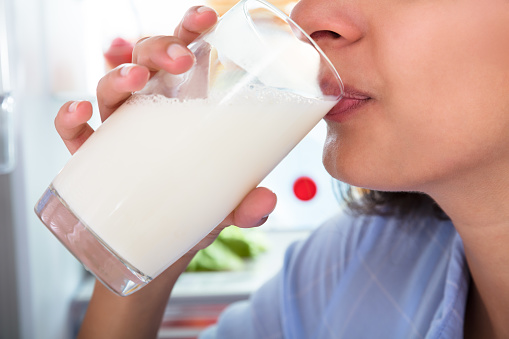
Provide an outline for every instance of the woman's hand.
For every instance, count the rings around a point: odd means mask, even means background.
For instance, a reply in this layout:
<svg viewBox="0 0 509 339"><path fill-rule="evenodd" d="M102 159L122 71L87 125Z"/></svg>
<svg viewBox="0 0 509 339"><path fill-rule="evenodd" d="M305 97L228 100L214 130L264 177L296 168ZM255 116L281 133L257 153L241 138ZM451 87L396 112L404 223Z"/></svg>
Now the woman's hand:
<svg viewBox="0 0 509 339"><path fill-rule="evenodd" d="M190 8L175 30L175 36L159 36L141 39L134 47L131 64L120 65L107 73L99 82L97 89L97 98L102 121L106 120L132 93L143 88L151 75L161 69L165 70L170 73L177 74L187 71L192 65L194 61L194 55L185 47L203 32L213 26L217 21L217 15L212 9L203 6ZM69 102L63 105L56 116L55 122L56 128L72 155L94 131L86 122L92 117L92 105L88 102L82 101L80 102Z"/></svg>
<svg viewBox="0 0 509 339"><path fill-rule="evenodd" d="M144 338L155 337L171 290L175 282L196 252L212 243L223 228L232 224L242 227L254 227L264 223L268 214L275 208L276 200L274 193L264 188L255 188L239 205L223 222L195 247L143 289L127 297L119 297L110 292L101 284L96 284L80 333L79 338ZM215 24L217 20L217 14L212 10L205 7L193 7L188 11L175 31L175 36L158 36L142 39L133 48L132 63L120 65L106 74L99 82L97 89L98 105L102 121L106 119L135 92L143 88L151 76L161 69L174 74L183 73L191 67L195 60L194 56L186 46L200 34ZM78 101L65 103L59 111L55 120L56 129L70 152L75 153L94 132L88 122L92 115L92 104L86 101Z"/></svg>

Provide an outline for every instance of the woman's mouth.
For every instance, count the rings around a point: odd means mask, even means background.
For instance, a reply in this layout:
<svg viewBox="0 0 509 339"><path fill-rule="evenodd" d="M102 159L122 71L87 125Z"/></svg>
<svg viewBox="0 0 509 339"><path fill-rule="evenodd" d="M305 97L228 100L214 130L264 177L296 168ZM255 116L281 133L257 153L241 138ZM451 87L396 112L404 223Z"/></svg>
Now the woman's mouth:
<svg viewBox="0 0 509 339"><path fill-rule="evenodd" d="M324 119L330 121L343 122L351 116L371 100L370 96L366 94L345 86L345 89L343 97L329 112Z"/></svg>

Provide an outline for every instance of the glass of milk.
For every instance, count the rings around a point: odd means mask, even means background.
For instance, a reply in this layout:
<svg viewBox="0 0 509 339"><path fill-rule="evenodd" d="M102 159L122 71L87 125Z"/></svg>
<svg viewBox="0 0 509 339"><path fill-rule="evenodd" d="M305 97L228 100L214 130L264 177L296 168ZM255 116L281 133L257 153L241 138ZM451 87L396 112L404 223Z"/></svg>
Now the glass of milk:
<svg viewBox="0 0 509 339"><path fill-rule="evenodd" d="M81 263L112 291L123 296L139 290L193 247L223 220L264 178L321 119L341 98L343 91L341 80L328 59L308 35L283 13L261 0L243 0L226 13L212 29L202 35L188 47L196 54L196 62L192 69L182 75L172 75L161 71L152 78L143 90L137 92L97 129L75 154L52 182L35 207L36 212L42 221Z"/></svg>

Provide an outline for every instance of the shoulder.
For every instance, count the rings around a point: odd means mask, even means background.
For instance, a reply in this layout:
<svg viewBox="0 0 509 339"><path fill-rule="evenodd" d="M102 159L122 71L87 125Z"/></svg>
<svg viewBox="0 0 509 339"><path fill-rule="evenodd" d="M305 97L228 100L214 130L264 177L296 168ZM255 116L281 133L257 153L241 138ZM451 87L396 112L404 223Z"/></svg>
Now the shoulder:
<svg viewBox="0 0 509 339"><path fill-rule="evenodd" d="M395 332L387 336L400 334L411 335L416 327L421 331L428 326L434 311L440 302L452 246L457 235L451 223L429 217L409 218L405 219L375 216L353 216L343 213L331 219L313 232L307 240L295 244L288 250L282 273L282 310L287 319L286 331L295 331L290 337L300 331L310 337L320 338L320 328L339 329L338 325L353 336L368 331L362 324L372 323L373 319L382 319L395 324ZM419 322L413 328L405 327L399 316L403 309L410 318L418 316ZM338 319L356 319L356 326ZM374 331L387 328L381 325L372 327Z"/></svg>
<svg viewBox="0 0 509 339"><path fill-rule="evenodd" d="M285 257L283 268L280 273L252 295L251 299L231 307L221 317L217 327L207 332L218 338L329 338L328 333L342 333L347 337L379 337L380 331L388 330L387 323L392 323L391 332L381 337L411 337L417 331L422 333L429 327L432 315L440 303L449 259L447 254L456 235L451 223L423 218L405 220L385 217L355 216L341 213L323 224L306 239L290 246ZM409 327L407 319L416 319ZM401 310L405 310L405 317L401 318Z"/></svg>

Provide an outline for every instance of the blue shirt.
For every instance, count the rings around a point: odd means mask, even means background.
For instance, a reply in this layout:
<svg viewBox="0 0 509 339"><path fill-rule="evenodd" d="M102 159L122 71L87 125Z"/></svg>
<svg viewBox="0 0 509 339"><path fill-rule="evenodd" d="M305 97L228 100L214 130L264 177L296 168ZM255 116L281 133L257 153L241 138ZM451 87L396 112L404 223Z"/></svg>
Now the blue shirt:
<svg viewBox="0 0 509 339"><path fill-rule="evenodd" d="M268 282L248 300L232 304L221 316L217 324L203 332L201 339L266 339L385 338L463 338L463 320L470 277L465 260L462 241L451 223L430 218L409 219L405 220L385 217L354 217L342 214L319 227L307 240L293 244L288 250L281 272Z"/></svg>

